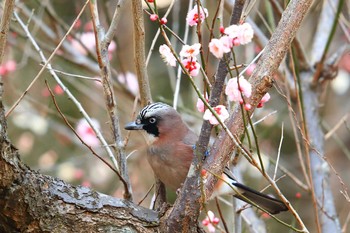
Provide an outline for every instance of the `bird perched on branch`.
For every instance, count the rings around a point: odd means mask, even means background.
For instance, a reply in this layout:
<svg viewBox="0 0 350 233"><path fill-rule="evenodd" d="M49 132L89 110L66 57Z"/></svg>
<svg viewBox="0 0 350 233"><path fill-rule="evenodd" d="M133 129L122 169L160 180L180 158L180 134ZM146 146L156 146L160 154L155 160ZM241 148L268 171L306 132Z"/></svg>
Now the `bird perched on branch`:
<svg viewBox="0 0 350 233"><path fill-rule="evenodd" d="M173 108L166 104L158 102L148 105L141 110L136 118L135 122L128 123L125 127L126 130L144 130L156 138L152 144L148 147L147 154L147 158L154 172L155 176L161 180L165 185L175 191L179 188L185 180L191 163L193 158L193 149L198 138L196 134L188 128L188 127L183 121L179 113ZM230 183L238 189L239 193L235 194L234 196L250 204L254 203L261 207L272 214L276 214L280 212L288 209L284 203L279 200L252 189L236 181L226 170L225 173L229 179Z"/></svg>

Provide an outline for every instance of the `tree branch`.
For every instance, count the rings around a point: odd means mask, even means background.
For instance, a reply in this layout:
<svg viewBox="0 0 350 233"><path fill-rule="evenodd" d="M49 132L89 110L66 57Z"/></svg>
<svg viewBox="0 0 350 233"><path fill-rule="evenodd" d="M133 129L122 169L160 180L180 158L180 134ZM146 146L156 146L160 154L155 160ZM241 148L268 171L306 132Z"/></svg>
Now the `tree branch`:
<svg viewBox="0 0 350 233"><path fill-rule="evenodd" d="M85 187L75 187L64 182L58 179L43 175L26 167L20 160L16 149L8 142L0 140L0 232L83 232L105 232L113 232L122 230L126 232L157 232L159 221L157 213L153 211L134 204L128 201L111 197L91 190Z"/></svg>
<svg viewBox="0 0 350 233"><path fill-rule="evenodd" d="M5 0L3 7L2 15L0 25L0 65L2 65L2 63L5 51L5 48L7 44L7 38L11 19L13 12L15 1L13 0ZM5 117L5 111L2 98L4 90L3 91L3 86L2 75L0 75L0 140L4 140L7 139L7 125Z"/></svg>
<svg viewBox="0 0 350 233"><path fill-rule="evenodd" d="M293 0L288 5L277 27L265 49L265 51L257 64L257 66L249 80L252 85L253 92L249 102L253 108L250 110L253 111L261 99L272 86L273 82L273 76L289 48L296 33L312 2L311 0L300 0L302 1ZM221 174L231 155L236 146L229 137L226 132L222 131L212 147L210 155L205 162L205 169L210 171L215 174ZM233 114L227 123L227 126L235 135L240 136L244 130L243 120L240 108L238 105L234 110ZM216 178L210 175L207 179L206 185L207 191L207 197L210 197L213 191L216 182ZM307 230L299 217L294 210L294 214L304 231L308 231Z"/></svg>
<svg viewBox="0 0 350 233"><path fill-rule="evenodd" d="M152 100L150 89L148 76L146 67L145 52L145 36L142 5L142 0L132 0L132 7L134 27L134 56L136 69L138 80L140 92L141 106L145 106L153 101Z"/></svg>
<svg viewBox="0 0 350 233"><path fill-rule="evenodd" d="M111 82L112 78L111 69L108 54L108 47L110 43L109 38L106 39L104 29L100 23L98 11L97 2L92 0L89 2L95 34L96 44L96 51L102 79L102 84L104 92L107 111L110 118L113 135L115 144L114 149L117 155L117 159L119 167L119 171L124 180L127 185L124 190L124 198L128 200L132 200L132 190L129 178L128 171L126 163L126 157L125 153L123 140L121 135L120 128L119 119L117 110L118 110L117 104ZM112 32L115 32L115 29L110 28L111 32L109 36L112 36ZM113 20L116 21L118 18L115 13ZM117 22L115 22L110 25L117 26Z"/></svg>
<svg viewBox="0 0 350 233"><path fill-rule="evenodd" d="M200 135L196 146L195 155L188 174L183 186L182 190L175 202L174 207L166 223L166 231L171 232L175 232L188 231L193 232L197 230L197 223L201 204L203 201L200 186L201 179L200 174L204 157L208 146L212 126L208 121L204 121L202 126ZM227 62L230 58L230 55L226 55L220 61L218 67L217 75L213 87L209 101L210 107L218 106L223 88L225 79L228 72ZM230 24L238 24L241 16L245 0L240 0L235 2L231 17ZM182 223L179 223L179 219L183 219Z"/></svg>

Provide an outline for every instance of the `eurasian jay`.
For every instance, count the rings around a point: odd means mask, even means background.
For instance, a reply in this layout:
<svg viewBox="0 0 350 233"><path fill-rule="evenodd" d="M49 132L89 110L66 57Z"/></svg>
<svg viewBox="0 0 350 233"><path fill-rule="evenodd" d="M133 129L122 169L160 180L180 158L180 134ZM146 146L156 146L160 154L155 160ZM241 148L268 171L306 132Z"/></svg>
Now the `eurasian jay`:
<svg viewBox="0 0 350 233"><path fill-rule="evenodd" d="M153 135L155 139L152 144L148 147L147 154L148 161L156 177L160 179L166 186L175 191L179 188L185 180L193 157L193 149L198 138L196 134L188 128L188 127L183 121L179 113L173 108L166 104L158 102L146 106L140 111L135 122L128 123L125 127L126 130L144 130L149 134ZM234 196L246 202L253 202L272 214L276 214L282 211L288 210L285 204L281 201L260 192L252 189L236 181L226 169L225 173L232 185L236 186L240 194L235 194Z"/></svg>

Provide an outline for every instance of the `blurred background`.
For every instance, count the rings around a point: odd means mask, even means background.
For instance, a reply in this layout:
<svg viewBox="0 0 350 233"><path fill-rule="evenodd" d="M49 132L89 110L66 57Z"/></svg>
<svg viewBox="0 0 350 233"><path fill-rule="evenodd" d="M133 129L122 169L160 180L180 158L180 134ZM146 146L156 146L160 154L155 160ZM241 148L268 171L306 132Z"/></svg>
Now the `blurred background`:
<svg viewBox="0 0 350 233"><path fill-rule="evenodd" d="M25 97L8 117L8 131L11 141L19 150L23 161L33 169L45 174L60 178L72 184L86 186L103 193L122 198L123 188L116 175L103 163L93 156L90 150L85 147L63 120L55 107L45 82L46 80L55 95L59 108L76 130L97 153L108 160L105 149L101 145L93 132L83 119L82 114L46 70L34 84ZM134 102L138 94L138 89L134 58L133 41L133 20L131 10L131 1L128 1L122 10L117 32L109 49L110 62L113 69L113 85L117 101L122 133L127 142L128 166L135 203L143 199L154 180L152 171L145 157L148 137L140 132L127 132L122 128L128 121L133 121L140 106ZM112 144L111 128L106 110L103 92L100 81L99 67L96 61L95 43L89 8L87 8L51 62L61 80L80 102L105 137L108 143ZM324 91L321 97L322 126L326 135L325 154L344 183L348 187L350 176L348 169L350 165L350 125L349 121L350 105L349 99L350 71L350 53L346 52L339 61L339 70L335 79L324 83ZM254 122L264 118L256 127L262 153L266 156L266 167L273 174L274 168L268 158L276 160L283 126L283 143L281 149L280 164L291 173L305 183L296 151L296 141L293 131L290 114L285 98L272 88L270 93L272 98L264 107L256 111L253 118ZM53 0L27 0L17 2L16 11L28 27L47 59L72 24L85 1ZM0 73L3 77L5 88L4 101L8 110L32 81L42 67L43 62L16 20L12 20L5 61L0 68ZM158 25L149 19L148 15L144 14L146 41L146 57L153 42L155 44L147 67L153 100L172 104L178 68L168 67L162 60L157 48L165 41L160 37L155 40ZM248 45L239 47L235 50L238 64L249 64L261 50L280 19L268 1L257 1L249 13L249 20L259 28L253 42ZM286 176L279 183L280 188L300 214L312 233L314 224L314 217L310 195ZM181 81L178 110L192 129L198 134L202 123L202 114L196 110L197 97L185 75ZM321 7L323 1L315 1L297 36L306 54L310 51ZM189 0L178 0L168 16L167 26L182 38L184 37ZM349 2L342 12L341 22L347 27L338 27L329 55L333 53L341 46L349 43ZM239 168L242 172L244 182L257 189L262 189L268 184L242 157L239 162ZM349 212L349 204L339 191L341 184L335 173L331 172L337 211L343 224L346 220ZM115 9L116 1L98 0L101 24L107 29ZM232 5L232 1L224 1L223 10L213 32L216 37L220 36L219 25L228 26ZM287 229L268 217L258 213L267 222L269 233ZM208 22L212 22L218 1L201 1L209 11ZM217 66L217 59L213 56L209 56L208 77L214 77ZM276 75L276 83L281 91L286 89L283 71ZM171 1L158 0L159 15L164 15ZM197 42L196 28L189 28L188 45ZM202 42L206 54L209 41L209 31L204 28ZM175 37L171 37L172 43L178 53L181 49L182 45ZM279 216L289 223L293 219L289 213L284 213ZM140 205L149 206L151 197L149 195ZM194 81L202 88L203 79L199 76ZM169 200L173 201L176 196L174 192L168 192ZM328 134L337 124L341 126L332 133ZM227 219L231 211L226 207ZM215 205L208 205L215 212ZM277 1L284 7L285 1ZM293 108L296 102L292 95Z"/></svg>

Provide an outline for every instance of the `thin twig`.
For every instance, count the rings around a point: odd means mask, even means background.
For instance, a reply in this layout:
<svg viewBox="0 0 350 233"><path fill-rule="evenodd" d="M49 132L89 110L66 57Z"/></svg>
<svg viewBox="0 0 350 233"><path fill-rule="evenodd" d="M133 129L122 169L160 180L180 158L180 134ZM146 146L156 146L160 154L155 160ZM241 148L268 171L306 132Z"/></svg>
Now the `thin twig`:
<svg viewBox="0 0 350 233"><path fill-rule="evenodd" d="M154 187L155 184L153 183L144 196L138 203L137 205L141 205L142 203L147 197Z"/></svg>
<svg viewBox="0 0 350 233"><path fill-rule="evenodd" d="M59 43L44 64L36 76L28 86L24 92L22 94L12 106L8 111L5 116L8 117L17 106L24 97L28 92L34 84L39 78L57 52L63 43L66 39L69 34L80 17L85 10L86 7L90 0L87 0L80 11L72 24L69 29L60 41ZM23 24L22 29L27 28L27 27L22 21ZM18 16L16 12L15 14L17 15L16 19Z"/></svg>
<svg viewBox="0 0 350 233"><path fill-rule="evenodd" d="M224 216L222 212L219 204L218 199L219 198L215 197L215 202L220 218L221 219L224 226L224 228L226 232L227 233L229 233L230 232L226 223Z"/></svg>
<svg viewBox="0 0 350 233"><path fill-rule="evenodd" d="M281 135L280 141L279 145L277 157L276 161L274 174L273 176L273 180L277 179L276 178L278 168L279 164L280 154L282 146L284 134L283 129L284 131L284 125L282 122Z"/></svg>
<svg viewBox="0 0 350 233"><path fill-rule="evenodd" d="M107 143L99 129L97 129L95 125L93 123L90 117L82 106L81 104L70 91L63 83L53 70L51 65L48 61L40 48L33 37L32 36L28 28L23 22L16 12L15 11L14 15L17 20L22 28L25 32L28 37L28 38L36 50L39 54L42 60L47 66L50 73L58 84L62 88L69 98L76 106L83 116L87 121L93 130L108 154L116 169L117 171L118 169L119 171L117 162L114 157L109 145Z"/></svg>
<svg viewBox="0 0 350 233"><path fill-rule="evenodd" d="M111 69L108 53L103 51L108 51L108 47L110 43L109 39L113 38L113 33L115 33L115 29L110 29L110 38L106 39L105 35L104 30L100 22L97 3L95 0L91 0L89 6L90 6L91 16L95 35L96 47L96 51L98 59L98 63L100 67L100 71L102 79L102 84L105 100L106 107L111 123L111 128L113 133L113 137L115 144L113 148L116 153L119 170L121 175L125 181L126 186L124 188L124 198L131 201L132 199L132 188L130 183L126 161L126 156L125 151L123 145L123 141L120 130L119 118L117 110L118 108L117 103L115 99L114 92L111 82L112 78ZM118 17L116 12L112 20L116 21ZM116 27L118 23L114 22L110 25Z"/></svg>
<svg viewBox="0 0 350 233"><path fill-rule="evenodd" d="M85 142L76 131L72 125L70 124L68 120L59 107L54 94L49 85L46 79L45 82L45 83L47 87L54 104L55 107L67 126L69 127L76 136L81 142L83 144L91 151L91 153L99 159L109 167L119 178L124 184L125 186L125 182L122 178L119 172L111 165L104 159L94 151L92 147Z"/></svg>
<svg viewBox="0 0 350 233"><path fill-rule="evenodd" d="M324 136L325 140L329 139L339 128L342 124L344 124L349 116L349 112L348 114L344 115L332 129Z"/></svg>

